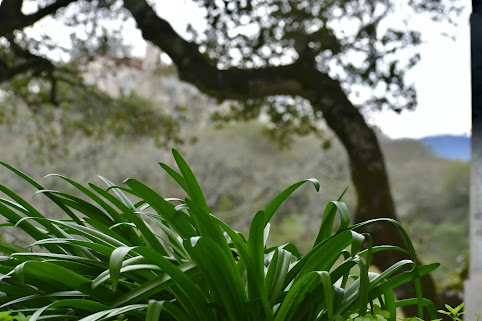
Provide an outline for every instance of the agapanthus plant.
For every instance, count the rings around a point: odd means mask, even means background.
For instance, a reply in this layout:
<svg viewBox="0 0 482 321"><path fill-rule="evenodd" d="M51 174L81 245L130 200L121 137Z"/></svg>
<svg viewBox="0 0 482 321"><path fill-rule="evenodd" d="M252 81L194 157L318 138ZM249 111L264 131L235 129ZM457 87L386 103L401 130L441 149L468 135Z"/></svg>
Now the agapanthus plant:
<svg viewBox="0 0 482 321"><path fill-rule="evenodd" d="M117 186L101 176L106 186L101 187L91 183L86 187L62 175L55 175L77 189L83 196L47 189L22 172L6 164L1 164L38 189L37 193L47 197L65 213L65 219L50 219L8 188L0 184L0 190L7 197L0 199L0 213L14 226L34 239L34 243L25 248L0 240L0 251L6 255L0 258L0 311L10 311L11 315L28 315L31 321L42 319L73 320L110 320L247 321L345 320L352 317L378 314L377 309L390 321L395 321L397 307L409 304L418 304L421 315L426 307L433 319L437 315L431 301L423 299L420 277L435 269L437 264L418 266L413 246L403 227L394 220L382 218L351 225L347 206L339 200L328 203L324 211L319 232L310 251L303 257L292 243L267 248L271 219L284 200L303 184L312 184L317 191L320 185L316 179L303 180L287 188L253 217L247 237L234 230L213 214L193 173L179 153L173 151L179 172L163 164L159 164L189 196L185 199L165 198L138 180L127 179L124 186ZM408 250L388 245L373 246L370 234L360 232L367 226L387 222L396 225L404 235L408 245ZM369 272L372 253L388 250L404 251L412 258L398 262L380 273ZM414 281L418 297L411 300L396 301L393 288ZM335 227L335 219L338 214L341 223Z"/></svg>

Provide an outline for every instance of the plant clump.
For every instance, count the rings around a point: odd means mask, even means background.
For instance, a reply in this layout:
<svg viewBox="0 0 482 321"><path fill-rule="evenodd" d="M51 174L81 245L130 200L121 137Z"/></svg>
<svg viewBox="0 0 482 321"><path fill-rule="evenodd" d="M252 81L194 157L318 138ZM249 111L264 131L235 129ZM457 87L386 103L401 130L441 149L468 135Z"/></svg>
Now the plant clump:
<svg viewBox="0 0 482 321"><path fill-rule="evenodd" d="M254 321L322 320L331 321L377 319L396 320L396 308L413 304L418 305L420 319L426 307L432 320L438 316L432 302L423 298L420 277L434 270L439 264L417 266L415 251L405 230L397 221L381 218L351 225L348 209L341 199L328 203L324 211L319 232L310 251L303 257L292 243L267 247L271 219L284 200L303 184L312 184L317 191L320 185L316 179L306 179L292 185L279 194L265 209L254 215L247 236L234 230L213 214L192 171L178 152L173 151L179 172L163 164L159 164L189 196L185 199L165 198L138 180L128 179L119 187L101 176L106 188L91 183L85 186L61 175L54 175L81 191L82 197L46 188L22 172L6 164L0 163L37 189L67 215L67 219L58 220L50 219L7 187L0 185L0 191L8 197L0 199L0 212L9 222L5 225L16 226L35 240L29 247L22 247L0 240L0 290L0 311L8 311L5 315L29 316L29 320L48 319L96 321L103 320ZM382 223L395 224L406 238L408 250L389 245L373 246L370 235L361 231L367 226ZM380 273L369 272L372 254L383 251L403 251L413 258L400 261ZM393 288L413 280L417 291L417 298L396 301ZM340 224L334 224L338 215Z"/></svg>

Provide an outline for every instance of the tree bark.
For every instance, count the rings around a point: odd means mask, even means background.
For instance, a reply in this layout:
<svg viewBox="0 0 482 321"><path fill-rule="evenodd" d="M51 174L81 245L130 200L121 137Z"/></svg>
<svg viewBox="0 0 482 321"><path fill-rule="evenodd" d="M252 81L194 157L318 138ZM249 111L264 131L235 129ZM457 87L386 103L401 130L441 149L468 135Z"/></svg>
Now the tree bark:
<svg viewBox="0 0 482 321"><path fill-rule="evenodd" d="M335 84L332 89L333 97L328 99L322 97L311 99L314 110L321 110L328 125L335 133L342 143L347 152L350 164L351 176L357 195L357 209L355 215L355 222L360 222L382 217L397 219L389 184L388 177L384 162L384 158L375 133L366 123L363 117L347 98L339 85ZM370 225L366 230L372 237L374 245L391 244L407 249L406 242L399 230L392 224ZM395 263L409 257L405 254L397 250L375 254L371 263L381 270L385 270ZM437 293L433 279L429 276L423 276L422 283L424 297L430 299L438 308L442 308L441 301ZM406 284L394 289L398 299L415 298L416 294L414 284ZM417 305L403 308L405 316L414 316L418 315ZM422 264L418 258L417 264Z"/></svg>
<svg viewBox="0 0 482 321"><path fill-rule="evenodd" d="M273 95L296 95L309 99L315 111L321 111L329 127L335 132L348 153L352 179L357 193L358 207L355 216L357 222L382 217L397 219L396 215L383 156L375 134L358 110L348 99L337 80L332 79L327 73L320 72L315 66L312 60L301 57L295 63L283 66L252 69L231 68L226 70L218 70L214 62L200 54L196 44L188 42L179 36L166 21L158 17L154 11L145 1L133 0L124 0L124 6L131 12L143 34L144 39L151 41L170 56L178 68L180 78L194 85L203 92L221 99L244 99L265 97ZM375 244L389 244L407 248L404 238L398 229L390 224L384 226L372 225L368 231L372 236ZM390 251L373 257L373 264L382 270L407 257L404 253L397 251ZM433 301L437 308L440 304L433 280L429 275L422 279L424 296ZM413 284L407 284L395 289L398 299L411 298L416 297ZM406 316L417 316L417 306L404 308Z"/></svg>
<svg viewBox="0 0 482 321"><path fill-rule="evenodd" d="M11 33L15 30L20 30L32 25L39 20L49 15L53 14L58 10L69 5L69 4L77 0L58 0L41 8L36 12L25 16L21 11L23 0L4 0L0 5L0 22L0 36L5 36Z"/></svg>
<svg viewBox="0 0 482 321"><path fill-rule="evenodd" d="M21 30L36 23L39 20L49 15L54 14L60 9L65 7L78 0L58 0L38 9L35 13L24 15L21 10L23 4L23 0L4 0L0 4L0 37L5 37L9 42L9 48L15 55L15 59L13 59L13 63L4 58L0 59L0 83L7 81L20 74L30 73L35 74L52 71L54 67L53 63L48 59L31 53L27 48L22 48L15 43L15 38L12 33L16 30Z"/></svg>

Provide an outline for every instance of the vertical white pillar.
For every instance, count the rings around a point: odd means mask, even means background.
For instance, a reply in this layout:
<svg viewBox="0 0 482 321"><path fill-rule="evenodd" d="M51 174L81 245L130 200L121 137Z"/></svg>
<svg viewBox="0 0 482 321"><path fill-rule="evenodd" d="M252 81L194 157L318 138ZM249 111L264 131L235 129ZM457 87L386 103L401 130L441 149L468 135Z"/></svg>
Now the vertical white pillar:
<svg viewBox="0 0 482 321"><path fill-rule="evenodd" d="M472 0L473 11L471 17L471 59L472 81L472 143L471 148L472 152L471 165L470 216L470 259L469 278L466 282L464 292L465 310L473 312L466 317L467 320L475 319L474 314L482 314L482 0Z"/></svg>

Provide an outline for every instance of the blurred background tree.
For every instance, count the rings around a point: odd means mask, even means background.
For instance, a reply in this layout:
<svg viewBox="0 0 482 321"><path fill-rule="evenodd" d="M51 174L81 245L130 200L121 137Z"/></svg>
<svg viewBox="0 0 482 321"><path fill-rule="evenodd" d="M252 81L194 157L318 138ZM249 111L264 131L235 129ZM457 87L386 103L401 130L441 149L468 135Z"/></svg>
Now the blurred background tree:
<svg viewBox="0 0 482 321"><path fill-rule="evenodd" d="M180 142L179 118L173 119L171 112L164 113L131 95L114 99L81 81L78 63L61 63L63 54L78 58L109 53L119 55L127 54L117 27L121 22L133 17L144 37L164 51L172 60L181 79L194 85L201 91L221 101L230 100L217 109L214 117L215 121L248 120L264 117L268 134L283 146L293 141L293 135L316 134L327 147L326 125L332 130L346 151L357 202L355 219L360 221L382 216L397 218L382 151L375 133L366 123L361 112L372 109L400 110L413 108L416 101L415 89L405 81L405 73L420 59L415 47L422 41L420 31L411 29L403 20L396 20L394 12L401 4L390 0L340 1L213 1L197 0L192 2L204 9L206 24L205 30L190 29L189 37L180 36L159 14L163 7L147 1L83 0L31 1L3 0L0 5L0 80L4 87L2 100L8 121L20 110L14 100L22 100L34 119L43 116L32 135L39 143L52 144L46 150L61 144L54 139L72 136L72 131L94 135L131 135L135 137L155 133L162 146ZM459 2L427 1L411 1L402 9L411 14L423 14L432 19L448 23L462 10ZM53 42L47 34L35 40L24 29L50 14L65 22L69 29L72 48ZM388 227L369 231L379 243L405 246L400 234ZM402 257L395 251L391 256L375 257L373 263L384 270ZM438 303L432 279L425 278L425 295ZM407 288L401 288L397 294L401 299L415 295ZM33 12L25 12L26 3L37 5ZM223 199L214 199L213 203L223 204ZM38 135L47 128L46 135Z"/></svg>

